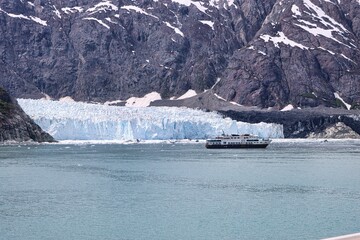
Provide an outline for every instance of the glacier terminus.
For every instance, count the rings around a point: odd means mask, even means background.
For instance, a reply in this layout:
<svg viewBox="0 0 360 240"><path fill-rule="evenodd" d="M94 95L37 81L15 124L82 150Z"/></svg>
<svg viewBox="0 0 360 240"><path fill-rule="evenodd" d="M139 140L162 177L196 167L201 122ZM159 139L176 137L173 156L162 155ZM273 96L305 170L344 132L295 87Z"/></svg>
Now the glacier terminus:
<svg viewBox="0 0 360 240"><path fill-rule="evenodd" d="M229 118L225 118L216 112L208 112L183 107L179 108L175 107L131 107L109 106L101 104L94 104L79 102L21 99L17 101L24 110L41 128L50 134L57 140L122 140L126 141L131 140L171 140L194 139L204 139L214 137L223 133L228 134L243 134L247 133L256 135L266 138L283 138L283 126L279 124L260 123L254 124L236 121Z"/></svg>

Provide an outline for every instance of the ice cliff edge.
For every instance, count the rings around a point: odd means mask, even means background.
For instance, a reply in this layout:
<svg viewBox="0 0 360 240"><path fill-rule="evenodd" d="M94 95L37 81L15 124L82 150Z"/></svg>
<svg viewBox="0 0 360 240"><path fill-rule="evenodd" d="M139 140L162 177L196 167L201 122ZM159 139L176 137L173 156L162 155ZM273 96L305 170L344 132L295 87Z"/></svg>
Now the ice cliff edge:
<svg viewBox="0 0 360 240"><path fill-rule="evenodd" d="M283 126L279 124L260 123L252 124L235 121L228 118L223 118L220 114L213 112L207 112L187 108L161 107L126 107L108 106L100 104L93 104L78 102L67 102L42 100L18 99L19 104L30 117L46 131L52 135L56 140L133 140L137 139L146 140L191 139L204 139L225 133L249 133L258 135L262 137L279 138L283 138Z"/></svg>

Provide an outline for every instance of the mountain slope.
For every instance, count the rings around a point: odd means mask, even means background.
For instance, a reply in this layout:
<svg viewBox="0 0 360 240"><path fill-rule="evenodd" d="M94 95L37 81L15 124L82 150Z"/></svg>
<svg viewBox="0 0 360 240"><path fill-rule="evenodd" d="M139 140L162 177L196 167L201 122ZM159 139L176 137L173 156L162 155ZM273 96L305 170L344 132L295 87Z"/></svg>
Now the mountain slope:
<svg viewBox="0 0 360 240"><path fill-rule="evenodd" d="M289 104L301 107L323 105L327 106L356 107L360 102L360 74L358 70L360 62L360 2L356 0L332 0L320 1L316 0L268 1L253 0L239 1L191 1L169 0L165 1L95 0L82 1L38 0L33 1L0 0L0 83L15 96L39 98L48 95L54 98L70 96L76 100L91 101L123 100L133 96L142 96L153 91L159 92L163 98L179 96L192 88L199 93L211 88L218 95L227 100L250 106L281 108Z"/></svg>
<svg viewBox="0 0 360 240"><path fill-rule="evenodd" d="M288 103L298 106L315 106L321 104L332 106L346 102L356 106L360 101L360 73L359 68L360 58L359 49L360 23L360 3L356 1L338 1L320 1L300 0L285 5L283 1L278 1L254 39L247 47L235 52L232 60L225 74L225 81L218 87L219 93L229 99L241 103L266 107L280 105L284 106Z"/></svg>

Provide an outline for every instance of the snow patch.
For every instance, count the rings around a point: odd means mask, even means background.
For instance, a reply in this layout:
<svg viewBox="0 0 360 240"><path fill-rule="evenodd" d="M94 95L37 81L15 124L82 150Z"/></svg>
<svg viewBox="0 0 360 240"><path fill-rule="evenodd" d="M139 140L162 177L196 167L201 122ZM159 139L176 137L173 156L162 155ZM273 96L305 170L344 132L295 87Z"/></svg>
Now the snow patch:
<svg viewBox="0 0 360 240"><path fill-rule="evenodd" d="M70 14L78 12L80 13L84 11L84 9L80 7L76 7L68 8L70 7L65 7L60 9L66 14Z"/></svg>
<svg viewBox="0 0 360 240"><path fill-rule="evenodd" d="M296 16L301 16L301 13L298 7L298 5L297 7L294 3L291 8L291 10L294 14Z"/></svg>
<svg viewBox="0 0 360 240"><path fill-rule="evenodd" d="M189 90L184 94L178 98L177 98L178 100L183 99L189 98L197 95L196 91L195 91L191 89Z"/></svg>
<svg viewBox="0 0 360 240"><path fill-rule="evenodd" d="M0 10L1 11L5 13L10 17L14 18L18 18L23 19L30 20L29 17L26 16L22 14L16 14L8 13L4 11L1 9Z"/></svg>
<svg viewBox="0 0 360 240"><path fill-rule="evenodd" d="M294 24L300 27L304 30L316 36L322 36L330 39L351 48L352 47L338 40L334 37L334 33L336 33L344 39L346 40L349 39L345 37L344 34L349 32L343 25L332 18L328 15L318 6L313 3L309 0L303 0L304 5L309 11L303 12L310 15L312 20L316 22L316 24L303 20L298 21L306 25L298 24Z"/></svg>
<svg viewBox="0 0 360 240"><path fill-rule="evenodd" d="M58 100L61 102L75 102L72 97L68 96L64 97L63 97Z"/></svg>
<svg viewBox="0 0 360 240"><path fill-rule="evenodd" d="M202 5L203 3L197 1L185 0L172 0L172 2L175 2L182 5L188 6L192 5L196 6L198 10L204 13L206 13L207 8Z"/></svg>
<svg viewBox="0 0 360 240"><path fill-rule="evenodd" d="M335 55L335 53L329 50L322 47L319 47L317 48L328 52L332 55Z"/></svg>
<svg viewBox="0 0 360 240"><path fill-rule="evenodd" d="M175 33L181 35L183 38L184 36L183 32L179 29L173 26L168 22L164 22L166 25L167 26L175 31Z"/></svg>
<svg viewBox="0 0 360 240"><path fill-rule="evenodd" d="M153 17L153 18L160 19L156 16L148 13L142 9L136 6L130 5L126 5L128 6L122 6L121 9L125 9L125 10L138 12L138 13Z"/></svg>
<svg viewBox="0 0 360 240"><path fill-rule="evenodd" d="M224 8L227 9L234 4L234 0L227 0L223 1L219 0L210 0L209 3L210 6L220 9L218 8L222 7Z"/></svg>
<svg viewBox="0 0 360 240"><path fill-rule="evenodd" d="M216 30L214 28L214 22L206 20L200 20L200 21L202 24L210 26L212 29L212 30Z"/></svg>
<svg viewBox="0 0 360 240"><path fill-rule="evenodd" d="M118 7L115 5L110 1L103 1L97 4L93 7L87 9L86 12L90 13L88 14L90 15L94 14L98 12L116 11L118 11Z"/></svg>
<svg viewBox="0 0 360 240"><path fill-rule="evenodd" d="M37 17L32 16L28 17L33 21L40 24L44 26L47 26L47 21L41 19Z"/></svg>
<svg viewBox="0 0 360 240"><path fill-rule="evenodd" d="M243 106L241 104L231 101L230 103L237 106Z"/></svg>
<svg viewBox="0 0 360 240"><path fill-rule="evenodd" d="M127 100L125 106L130 107L146 107L150 105L150 103L156 100L161 100L161 97L159 93L155 92L150 92L152 93L147 94L142 98L132 97Z"/></svg>
<svg viewBox="0 0 360 240"><path fill-rule="evenodd" d="M295 23L294 25L298 26L304 30L310 33L315 36L319 36L319 35L333 40L334 41L338 43L346 46L349 47L349 46L340 41L333 37L333 29L325 29L318 27L310 27L305 25L297 24ZM304 20L302 20L302 22L307 24L310 25L311 23Z"/></svg>
<svg viewBox="0 0 360 240"><path fill-rule="evenodd" d="M334 92L334 94L335 98L340 100L346 107L349 111L351 107L351 105L345 102L340 96L337 92Z"/></svg>
<svg viewBox="0 0 360 240"><path fill-rule="evenodd" d="M110 29L110 26L106 24L101 20L91 17L82 18L85 20L92 20L97 22L108 29Z"/></svg>
<svg viewBox="0 0 360 240"><path fill-rule="evenodd" d="M108 106L109 105L113 105L118 104L123 102L125 101L120 100L117 100L113 101L107 101L103 104Z"/></svg>
<svg viewBox="0 0 360 240"><path fill-rule="evenodd" d="M339 26L344 32L348 32L348 31L343 25L339 23L324 12L321 8L314 4L309 0L303 0L305 7L307 7L311 12L311 10L317 14L312 16L319 19L323 25L331 27L335 30L338 30L340 33Z"/></svg>
<svg viewBox="0 0 360 240"><path fill-rule="evenodd" d="M294 109L293 105L291 104L290 104L286 106L282 109L280 110L283 111L289 111Z"/></svg>
<svg viewBox="0 0 360 240"><path fill-rule="evenodd" d="M341 56L349 61L350 61L356 64L357 66L357 63L356 62L345 55L344 54L340 54Z"/></svg>
<svg viewBox="0 0 360 240"><path fill-rule="evenodd" d="M106 17L108 18L104 18L109 22L114 24L118 24L118 23L114 21L109 17Z"/></svg>
<svg viewBox="0 0 360 240"><path fill-rule="evenodd" d="M56 9L52 11L57 15L57 17L61 19L61 14L59 10L57 9L55 5L53 5L53 8Z"/></svg>
<svg viewBox="0 0 360 240"><path fill-rule="evenodd" d="M2 12L6 14L10 17L12 18L16 18L28 20L33 21L40 24L44 26L47 26L47 22L37 17L31 16L26 16L22 14L15 14L9 13L5 11L0 8L0 12Z"/></svg>
<svg viewBox="0 0 360 240"><path fill-rule="evenodd" d="M226 99L225 99L217 94L215 93L213 94L219 99L226 102Z"/></svg>
<svg viewBox="0 0 360 240"><path fill-rule="evenodd" d="M216 82L215 83L210 89L213 89L221 80L221 78L217 78Z"/></svg>
<svg viewBox="0 0 360 240"><path fill-rule="evenodd" d="M292 47L297 47L304 50L304 49L306 50L309 48L305 46L287 38L283 32L278 32L276 37L273 37L269 35L265 35L265 34L260 36L260 38L267 42L271 41L276 46L274 47L280 48L279 45L279 43L284 43L282 44L288 45Z"/></svg>
<svg viewBox="0 0 360 240"><path fill-rule="evenodd" d="M48 95L47 94L42 92L42 94L45 96L41 99L47 100L51 100L52 98Z"/></svg>

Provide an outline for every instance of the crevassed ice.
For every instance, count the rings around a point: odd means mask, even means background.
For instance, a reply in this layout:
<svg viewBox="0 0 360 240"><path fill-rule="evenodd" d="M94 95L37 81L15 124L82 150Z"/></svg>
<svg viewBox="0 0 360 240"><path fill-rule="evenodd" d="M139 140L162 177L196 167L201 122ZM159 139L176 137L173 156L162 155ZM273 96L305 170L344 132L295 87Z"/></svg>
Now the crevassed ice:
<svg viewBox="0 0 360 240"><path fill-rule="evenodd" d="M217 113L185 108L165 107L126 107L108 106L100 104L92 104L77 102L66 102L42 100L18 99L19 104L24 110L41 128L49 133L57 140L133 140L137 139L146 140L191 139L205 139L210 137L214 137L223 133L230 134L236 133L241 134L248 133L258 135L262 137L279 138L283 138L283 129L282 125L265 123L253 124L235 121L228 118L224 118Z"/></svg>

